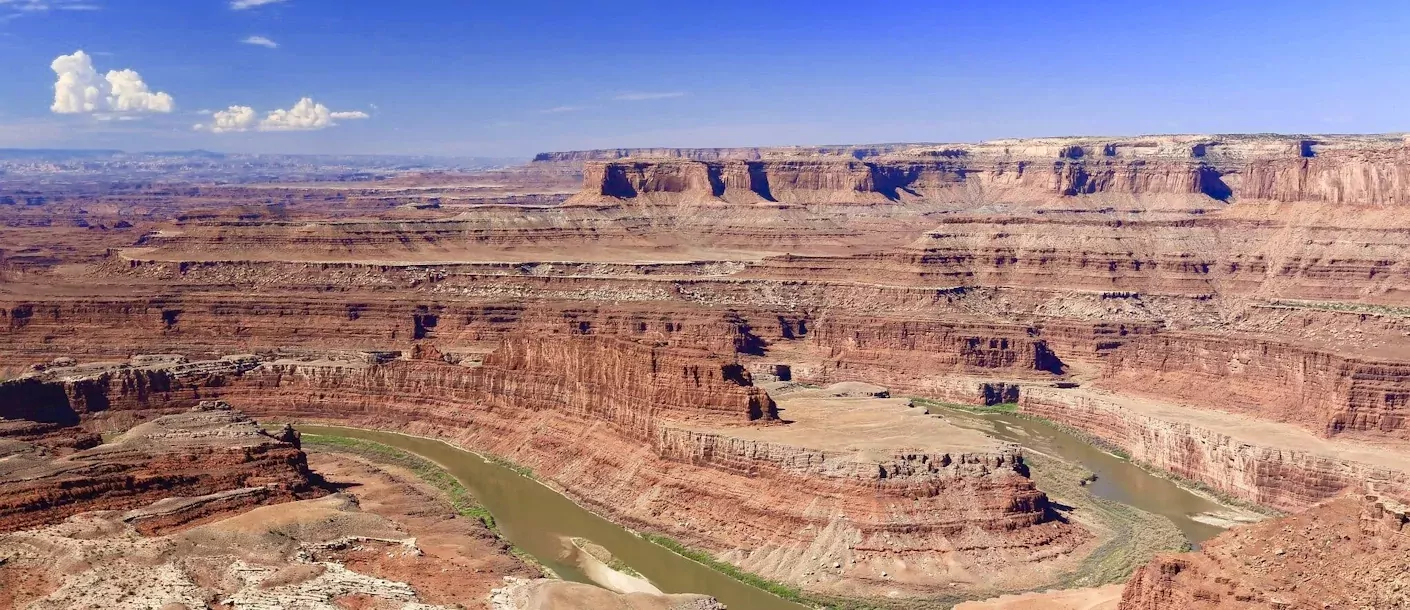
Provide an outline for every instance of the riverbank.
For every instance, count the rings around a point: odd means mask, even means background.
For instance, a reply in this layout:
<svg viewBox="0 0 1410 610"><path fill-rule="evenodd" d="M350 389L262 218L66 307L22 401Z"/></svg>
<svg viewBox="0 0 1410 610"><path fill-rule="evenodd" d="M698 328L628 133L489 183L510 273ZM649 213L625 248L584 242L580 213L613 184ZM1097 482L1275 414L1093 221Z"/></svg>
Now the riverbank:
<svg viewBox="0 0 1410 610"><path fill-rule="evenodd" d="M1196 546L1233 525L1258 521L1266 517L1265 513L1206 491L1188 481L1130 459L1123 450L1082 431L1012 408L993 410L982 407L958 406L920 399L916 403L924 406L929 413L951 420L955 424L980 430L996 438L1022 446L1026 457L1047 456L1080 466L1089 473L1087 489L1094 495L1165 517L1175 523L1192 547Z"/></svg>
<svg viewBox="0 0 1410 610"><path fill-rule="evenodd" d="M1102 542L1078 569L1055 582L1040 583L1034 590L1075 587L1089 587L1119 581L1159 551L1180 549L1183 541L1179 531L1166 519L1118 503L1093 496L1081 482L1088 473L1079 467L1058 460L1036 457L1030 463L1035 481L1056 500L1061 518L1073 520L1097 533ZM500 484L518 479L571 504L571 500L559 492L517 475L496 483L495 477L516 473L475 453L462 451L442 441L401 434L318 426L303 426L311 449L349 450L369 451L378 456L392 455L416 465L430 464L444 475L431 475L432 480L444 482L446 476L457 480L459 494L479 493L502 494L508 489ZM720 569L724 564L711 556L655 536L637 534L612 525L613 533L599 529L596 533L552 532L553 546L543 550L555 552L561 548L562 535L578 535L604 544L628 566L654 581L663 574L658 553L641 554L639 545L645 544L670 553L675 561L685 561L713 575L748 582L751 575L733 567ZM932 599L870 600L806 596L789 590L796 601L813 607L850 608L939 609L988 595L939 595ZM533 525L508 522L496 515L496 500L535 501L519 491L504 497L474 500L476 514L486 510L497 527L511 539L526 539L531 546L536 536L524 529ZM479 477L455 472L455 464L470 465L478 463ZM552 529L573 530L572 519L559 520ZM607 521L572 503L573 510L589 514L593 521ZM397 446L340 434L374 437ZM464 464L454 458L456 452L474 459ZM774 596L775 603L802 608ZM691 589L662 587L666 590L686 591ZM523 517L523 510L514 510L515 517ZM552 556L540 556L552 564ZM620 533L630 537L630 542L621 538ZM755 608L773 606L741 606Z"/></svg>
<svg viewBox="0 0 1410 610"><path fill-rule="evenodd" d="M1084 560L1080 568L1056 583L1044 585L1042 589L1063 589L1093 587L1122 582L1138 567L1143 565L1162 552L1186 550L1190 547L1181 530L1168 518L1095 495L1083 481L1088 479L1090 472L1080 466L1056 458L1029 454L1025 459L1035 482L1055 503L1061 516L1079 523L1097 533L1106 541Z"/></svg>

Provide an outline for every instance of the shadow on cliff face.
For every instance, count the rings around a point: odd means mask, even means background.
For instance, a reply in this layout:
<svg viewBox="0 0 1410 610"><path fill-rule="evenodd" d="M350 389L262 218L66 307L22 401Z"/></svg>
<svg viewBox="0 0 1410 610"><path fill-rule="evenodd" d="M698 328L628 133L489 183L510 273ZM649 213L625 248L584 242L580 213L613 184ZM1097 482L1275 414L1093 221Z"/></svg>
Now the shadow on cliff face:
<svg viewBox="0 0 1410 610"><path fill-rule="evenodd" d="M919 171L913 167L897 167L874 163L868 163L867 165L874 190L891 201L900 201L903 193L915 197L920 196L910 188L918 178Z"/></svg>
<svg viewBox="0 0 1410 610"><path fill-rule="evenodd" d="M777 201L771 193L771 188L767 172L762 162L752 162L747 164L750 183L750 190L752 191L767 201L773 202Z"/></svg>
<svg viewBox="0 0 1410 610"><path fill-rule="evenodd" d="M637 191L626 173L625 168L610 164L606 169L606 174L603 181L602 194L607 196L623 198L629 198L637 196Z"/></svg>
<svg viewBox="0 0 1410 610"><path fill-rule="evenodd" d="M734 348L737 353L759 356L765 355L767 351L767 342L761 337L754 333L753 329L746 319L737 312L731 311L726 316L726 321L734 326L735 335L734 342ZM740 384L744 386L753 384Z"/></svg>
<svg viewBox="0 0 1410 610"><path fill-rule="evenodd" d="M1197 180L1199 191L1212 198L1226 203L1233 195L1232 189L1223 179L1219 171L1211 167L1204 166L1200 168Z"/></svg>
<svg viewBox="0 0 1410 610"><path fill-rule="evenodd" d="M80 419L62 385L42 382L34 379L23 379L0 383L0 418L11 420L26 420L34 422L57 424L65 426L77 425Z"/></svg>
<svg viewBox="0 0 1410 610"><path fill-rule="evenodd" d="M722 365L721 370L723 378L736 384L742 386L752 386L752 378L742 365L735 364Z"/></svg>
<svg viewBox="0 0 1410 610"><path fill-rule="evenodd" d="M1064 373L1066 369L1066 365L1061 360L1045 343L1040 341L1034 345L1035 357L1035 368L1055 375L1060 375Z"/></svg>

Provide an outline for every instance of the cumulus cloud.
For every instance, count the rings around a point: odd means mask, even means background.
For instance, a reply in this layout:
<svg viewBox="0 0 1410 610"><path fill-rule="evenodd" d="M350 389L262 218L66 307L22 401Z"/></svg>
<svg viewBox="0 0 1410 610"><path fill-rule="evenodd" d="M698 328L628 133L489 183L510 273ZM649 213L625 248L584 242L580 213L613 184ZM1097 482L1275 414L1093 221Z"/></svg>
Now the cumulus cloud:
<svg viewBox="0 0 1410 610"><path fill-rule="evenodd" d="M629 92L621 93L613 97L614 100L621 101L639 101L665 99L685 96L686 92Z"/></svg>
<svg viewBox="0 0 1410 610"><path fill-rule="evenodd" d="M259 125L260 129L264 131L298 131L323 129L334 125L331 111L323 104L314 102L311 98L306 97L301 99L291 108L286 110L280 109L269 112Z"/></svg>
<svg viewBox="0 0 1410 610"><path fill-rule="evenodd" d="M286 0L231 0L230 4L230 8L234 10L245 10L271 4L282 3Z"/></svg>
<svg viewBox="0 0 1410 610"><path fill-rule="evenodd" d="M129 69L110 71L101 78L93 66L91 57L80 49L73 54L59 56L50 64L57 77L54 87L55 97L50 111L61 114L87 114L105 112L147 112L170 113L174 107L173 97L164 92L152 92L137 72Z"/></svg>
<svg viewBox="0 0 1410 610"><path fill-rule="evenodd" d="M308 97L304 97L288 109L278 109L267 112L262 119L258 118L256 111L249 106L232 106L225 110L212 113L212 123L195 125L196 130L209 130L216 133L254 131L309 131L338 126L337 120L355 120L371 118L369 114L361 111L332 111L326 106Z"/></svg>
<svg viewBox="0 0 1410 610"><path fill-rule="evenodd" d="M255 126L257 121L257 116L255 110L247 106L231 106L227 110L212 112L212 123L208 126L210 130L217 133L246 131ZM203 128L203 125L197 125L197 128Z"/></svg>
<svg viewBox="0 0 1410 610"><path fill-rule="evenodd" d="M264 36L253 35L241 40L242 43L247 44L261 46L272 49L278 48L280 45L271 39Z"/></svg>

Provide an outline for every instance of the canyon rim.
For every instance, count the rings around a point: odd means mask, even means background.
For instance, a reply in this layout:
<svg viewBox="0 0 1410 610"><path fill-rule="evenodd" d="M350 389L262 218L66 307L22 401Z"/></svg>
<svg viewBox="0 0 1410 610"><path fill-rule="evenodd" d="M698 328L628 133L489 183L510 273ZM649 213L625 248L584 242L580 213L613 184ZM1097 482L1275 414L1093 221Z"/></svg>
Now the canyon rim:
<svg viewBox="0 0 1410 610"><path fill-rule="evenodd" d="M477 481L459 481L423 457L381 444L301 431L301 425L338 426L436 439L509 465L615 525L795 604L844 607L1399 608L1410 604L1410 250L1410 141L1399 135L1186 135L995 140L976 144L606 150L542 153L529 163L473 172L409 172L350 182L1 184L0 244L0 607L62 608L109 596L121 607L249 607L297 598L328 607L714 607L713 591L609 592L550 578L538 559L512 549L515 533L471 506ZM1007 421L1032 421L1092 445L1219 507L1188 517L1227 531L1211 539L1186 537L1165 517L1124 504L1090 466L993 433ZM662 580L627 558L621 573ZM450 569L476 575L463 582L440 575ZM419 513L405 498L440 507Z"/></svg>

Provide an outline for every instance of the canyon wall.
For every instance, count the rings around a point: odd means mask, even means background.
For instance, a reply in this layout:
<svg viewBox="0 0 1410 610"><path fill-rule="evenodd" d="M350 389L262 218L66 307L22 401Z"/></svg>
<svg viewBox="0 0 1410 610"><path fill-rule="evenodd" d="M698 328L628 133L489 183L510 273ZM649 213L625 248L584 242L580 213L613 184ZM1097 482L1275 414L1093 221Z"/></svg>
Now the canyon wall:
<svg viewBox="0 0 1410 610"><path fill-rule="evenodd" d="M1112 353L1104 362L1101 385L1129 394L1161 396L1192 402L1224 411L1252 415L1262 419L1296 424L1321 435L1371 439L1410 439L1410 362L1400 359L1347 357L1326 350L1255 337L1218 337L1181 333L1170 333L1138 339L1125 348Z"/></svg>
<svg viewBox="0 0 1410 610"><path fill-rule="evenodd" d="M1394 451L1379 452L1373 447L1342 447L1321 443L1314 437L1298 438L1242 420L1214 417L1185 421L1178 406L1144 410L1137 400L1089 395L1051 388L1025 388L1018 402L1023 412L1081 430L1116 446L1128 454L1133 461L1174 474L1227 495L1263 506L1289 512L1302 510L1317 503L1350 492L1374 491L1410 499L1410 464ZM1200 412L1188 409L1187 414L1198 418Z"/></svg>
<svg viewBox="0 0 1410 610"><path fill-rule="evenodd" d="M1053 521L1017 454L1006 448L920 451L898 446L861 460L857 452L747 439L741 430L782 430L788 417L752 383L751 370L807 383L873 381L899 393L977 405L1020 401L1024 411L1098 435L1148 465L1264 505L1295 511L1369 483L1388 495L1405 489L1410 328L1406 142L1401 136L1212 136L1005 140L981 143L719 149L629 149L542 154L531 166L476 176L408 176L353 188L163 186L0 211L0 385L0 436L65 455L93 449L99 438L219 396L266 418L356 424L442 438L522 462L575 498L620 522L669 534L761 574L801 583L816 544L847 560L844 578L873 593L939 594L954 565L980 575L959 588L982 590L990 573L1045 579L1079 558L1092 538L1077 525Z"/></svg>

